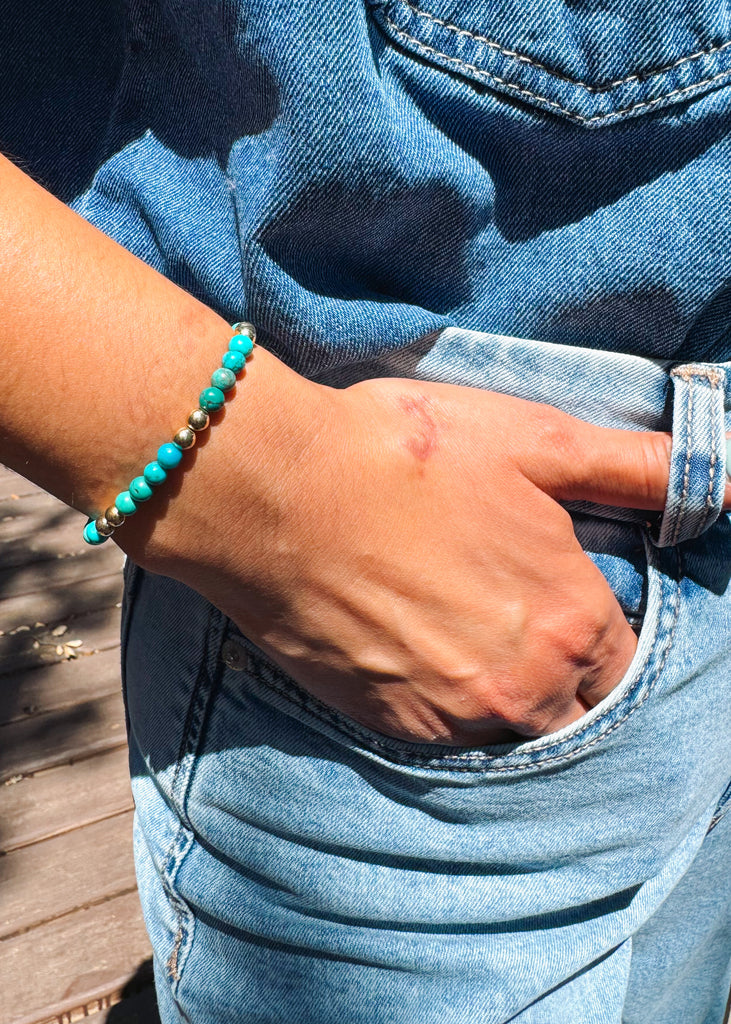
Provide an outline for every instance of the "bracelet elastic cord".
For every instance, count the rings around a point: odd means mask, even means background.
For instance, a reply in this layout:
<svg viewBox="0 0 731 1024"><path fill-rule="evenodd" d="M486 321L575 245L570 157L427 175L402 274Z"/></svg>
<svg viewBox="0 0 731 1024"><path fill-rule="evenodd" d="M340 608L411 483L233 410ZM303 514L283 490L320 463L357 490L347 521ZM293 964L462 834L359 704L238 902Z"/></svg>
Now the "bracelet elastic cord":
<svg viewBox="0 0 731 1024"><path fill-rule="evenodd" d="M143 473L132 480L127 489L118 495L114 504L107 508L104 514L95 520L89 520L83 531L84 540L92 546L105 542L128 517L136 512L138 505L150 499L154 489L165 481L169 471L180 464L185 450L193 447L196 441L196 433L207 429L210 422L210 413L219 410L224 404L226 392L233 388L237 378L244 370L246 361L253 351L256 339L256 330L250 322L240 322L233 325L234 334L221 360L222 366L215 370L211 378L211 386L202 391L199 398L199 406L189 414L186 426L177 431L171 442L162 444L158 450L156 459L145 466Z"/></svg>

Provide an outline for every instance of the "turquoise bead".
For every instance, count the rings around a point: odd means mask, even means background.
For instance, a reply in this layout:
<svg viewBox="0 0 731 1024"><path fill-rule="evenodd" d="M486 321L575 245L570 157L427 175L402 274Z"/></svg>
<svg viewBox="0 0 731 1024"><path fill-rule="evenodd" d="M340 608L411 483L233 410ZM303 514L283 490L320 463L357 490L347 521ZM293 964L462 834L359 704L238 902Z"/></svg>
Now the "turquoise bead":
<svg viewBox="0 0 731 1024"><path fill-rule="evenodd" d="M135 502L144 502L150 499L153 494L152 488L143 476L138 476L131 481L129 485L129 491Z"/></svg>
<svg viewBox="0 0 731 1024"><path fill-rule="evenodd" d="M84 540L91 545L98 545L103 543L110 538L106 536L102 536L97 532L94 520L90 520L84 528L83 533Z"/></svg>
<svg viewBox="0 0 731 1024"><path fill-rule="evenodd" d="M244 356L248 356L253 351L254 345L252 339L245 335L239 334L234 336L230 339L229 346L229 350L241 352Z"/></svg>
<svg viewBox="0 0 731 1024"><path fill-rule="evenodd" d="M214 388L219 388L221 391L226 392L233 388L236 382L236 376L232 370L225 368L219 368L213 372L211 379L211 383Z"/></svg>
<svg viewBox="0 0 731 1024"><path fill-rule="evenodd" d="M157 461L164 470L172 469L179 465L183 457L183 452L178 446L171 442L163 444L158 450L157 455Z"/></svg>
<svg viewBox="0 0 731 1024"><path fill-rule="evenodd" d="M221 361L223 367L230 370L236 374L240 373L244 367L246 360L244 353L237 351L228 350L223 356Z"/></svg>
<svg viewBox="0 0 731 1024"><path fill-rule="evenodd" d="M152 486L157 486L163 483L167 477L167 471L156 461L152 461L145 466L143 473L145 480Z"/></svg>
<svg viewBox="0 0 731 1024"><path fill-rule="evenodd" d="M129 516L135 513L137 507L129 491L123 491L115 498L115 504L121 513L126 516Z"/></svg>
<svg viewBox="0 0 731 1024"><path fill-rule="evenodd" d="M210 387L201 392L199 400L200 407L208 411L215 411L219 409L223 406L225 399L224 393L217 387Z"/></svg>

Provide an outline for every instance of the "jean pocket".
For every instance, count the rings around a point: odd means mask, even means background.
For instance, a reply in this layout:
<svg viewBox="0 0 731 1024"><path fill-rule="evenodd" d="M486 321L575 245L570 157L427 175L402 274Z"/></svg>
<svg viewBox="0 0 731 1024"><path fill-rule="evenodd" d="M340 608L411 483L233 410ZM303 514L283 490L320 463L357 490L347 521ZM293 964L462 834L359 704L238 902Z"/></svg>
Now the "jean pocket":
<svg viewBox="0 0 731 1024"><path fill-rule="evenodd" d="M658 3L626 3L619 18L603 11L599 16L594 6L537 0L529 4L513 0L494 5L471 0L456 5L450 0L368 0L373 15L386 37L402 51L461 79L485 85L498 94L585 127L598 128L696 98L731 81L731 46L723 6L665 5Z"/></svg>
<svg viewBox="0 0 731 1024"><path fill-rule="evenodd" d="M229 660L229 667L243 668L254 695L300 721L305 726L326 734L337 742L375 758L416 768L443 770L508 772L550 767L577 756L620 728L648 698L658 682L674 639L680 605L680 575L674 551L658 551L643 533L646 571L638 592L646 594L637 606L638 645L631 663L613 691L582 718L556 732L533 739L489 747L463 748L397 739L376 732L326 704L300 687L231 625L229 633L230 654L238 650L236 666Z"/></svg>
<svg viewBox="0 0 731 1024"><path fill-rule="evenodd" d="M644 622L648 595L648 577L647 560L643 538L644 532L639 525L573 513L572 518L575 532L585 552L606 579L616 598L628 623L638 635Z"/></svg>

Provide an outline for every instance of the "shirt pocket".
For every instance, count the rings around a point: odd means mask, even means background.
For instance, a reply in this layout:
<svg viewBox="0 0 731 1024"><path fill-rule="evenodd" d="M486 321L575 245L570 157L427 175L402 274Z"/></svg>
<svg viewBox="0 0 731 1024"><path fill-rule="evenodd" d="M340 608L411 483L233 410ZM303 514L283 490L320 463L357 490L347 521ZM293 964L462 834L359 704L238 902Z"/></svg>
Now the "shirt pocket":
<svg viewBox="0 0 731 1024"><path fill-rule="evenodd" d="M587 127L598 127L696 98L731 81L731 3L647 2L643 0L611 0L602 4L572 0L503 0L488 3L478 0L367 0L378 24L393 43L405 51L462 78L486 85L500 94Z"/></svg>

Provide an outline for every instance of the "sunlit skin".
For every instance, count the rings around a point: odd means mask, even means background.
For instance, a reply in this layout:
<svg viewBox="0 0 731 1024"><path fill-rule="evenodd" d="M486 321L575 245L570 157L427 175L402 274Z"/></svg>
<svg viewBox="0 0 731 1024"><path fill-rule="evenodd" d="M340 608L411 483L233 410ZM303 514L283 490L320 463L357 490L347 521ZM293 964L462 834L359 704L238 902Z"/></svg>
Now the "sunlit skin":
<svg viewBox="0 0 731 1024"><path fill-rule="evenodd" d="M470 746L545 733L577 719L615 687L630 664L637 642L605 580L580 548L561 500L581 499L646 509L662 510L667 488L670 442L667 434L625 432L594 427L546 406L460 386L402 380L370 380L336 392L300 377L260 346L203 442L186 456L186 467L116 532L113 539L141 565L181 580L203 593L311 693L381 733L432 742ZM84 512L99 514L182 425L225 348L230 332L226 322L79 218L7 162L0 160L0 278L3 290L0 319L4 373L0 377L0 459Z"/></svg>

